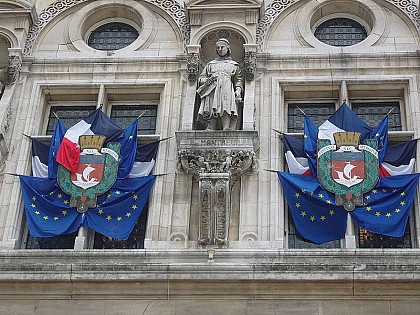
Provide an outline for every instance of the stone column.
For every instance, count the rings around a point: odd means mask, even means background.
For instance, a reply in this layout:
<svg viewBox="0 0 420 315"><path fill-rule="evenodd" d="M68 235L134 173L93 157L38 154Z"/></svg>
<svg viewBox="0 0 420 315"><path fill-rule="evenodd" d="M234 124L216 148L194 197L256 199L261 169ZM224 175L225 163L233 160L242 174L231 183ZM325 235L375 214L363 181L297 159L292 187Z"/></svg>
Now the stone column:
<svg viewBox="0 0 420 315"><path fill-rule="evenodd" d="M228 240L231 210L231 181L236 180L243 174L256 169L255 147L257 147L257 132L235 131L197 131L193 132L176 132L178 151L178 169L186 173L197 177L199 181L199 209L200 215L198 244L202 246L228 246Z"/></svg>

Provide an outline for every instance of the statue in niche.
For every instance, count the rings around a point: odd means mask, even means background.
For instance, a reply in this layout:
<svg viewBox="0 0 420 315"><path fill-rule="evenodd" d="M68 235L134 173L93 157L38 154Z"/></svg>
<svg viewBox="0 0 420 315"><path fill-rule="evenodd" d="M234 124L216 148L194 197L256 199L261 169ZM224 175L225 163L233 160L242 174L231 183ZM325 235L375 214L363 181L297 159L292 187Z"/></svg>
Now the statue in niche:
<svg viewBox="0 0 420 315"><path fill-rule="evenodd" d="M243 80L241 76L239 64L231 59L230 54L231 54L229 41L224 38L220 38L216 43L216 50L218 57L208 63L198 78L199 87L197 91L201 99L198 115L207 122L207 130L235 130L238 117L238 103L242 100L243 84Z"/></svg>

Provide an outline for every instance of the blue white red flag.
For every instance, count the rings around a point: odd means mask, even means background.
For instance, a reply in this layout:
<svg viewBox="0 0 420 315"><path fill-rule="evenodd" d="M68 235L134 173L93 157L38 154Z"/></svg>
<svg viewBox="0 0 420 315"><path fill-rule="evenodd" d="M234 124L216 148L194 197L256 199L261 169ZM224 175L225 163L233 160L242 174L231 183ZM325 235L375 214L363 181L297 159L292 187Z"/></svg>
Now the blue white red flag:
<svg viewBox="0 0 420 315"><path fill-rule="evenodd" d="M137 148L135 161L131 172L129 176L130 178L135 177L148 176L151 172L155 164L156 160L157 152L159 148L160 140L159 140L143 145L138 146Z"/></svg>
<svg viewBox="0 0 420 315"><path fill-rule="evenodd" d="M57 162L61 164L70 171L75 172L79 163L80 157L80 148L78 142L80 135L104 135L108 140L112 138L116 139L120 137L123 130L115 124L109 117L102 112L101 108L98 108L84 119L67 130L59 148L57 154Z"/></svg>
<svg viewBox="0 0 420 315"><path fill-rule="evenodd" d="M137 146L137 135L138 119L135 119L123 132L121 137L115 141L119 142L121 144L119 165L117 179L123 179L128 177L132 170L135 162Z"/></svg>
<svg viewBox="0 0 420 315"><path fill-rule="evenodd" d="M285 134L283 136L283 140L285 156L288 167L290 173L297 174L308 175L312 175L311 171L310 171L308 163L308 159L304 150L304 142L289 135Z"/></svg>
<svg viewBox="0 0 420 315"><path fill-rule="evenodd" d="M34 138L32 138L32 173L34 177L48 178L49 168L48 170L49 156L49 146L46 144Z"/></svg>
<svg viewBox="0 0 420 315"><path fill-rule="evenodd" d="M384 159L380 167L380 177L400 175L409 174L413 173L415 163L417 148L417 139L413 140L404 142L394 145L388 147L385 154Z"/></svg>

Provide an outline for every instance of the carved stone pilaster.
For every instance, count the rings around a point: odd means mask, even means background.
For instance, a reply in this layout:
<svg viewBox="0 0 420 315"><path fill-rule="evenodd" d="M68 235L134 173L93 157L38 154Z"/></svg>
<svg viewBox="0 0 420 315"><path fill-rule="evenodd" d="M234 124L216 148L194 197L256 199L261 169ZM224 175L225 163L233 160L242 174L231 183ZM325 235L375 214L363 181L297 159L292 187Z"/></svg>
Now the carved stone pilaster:
<svg viewBox="0 0 420 315"><path fill-rule="evenodd" d="M255 148L257 147L257 132L253 131L189 131L176 133L178 149L178 170L199 178L200 218L199 237L198 244L204 246L212 245L221 247L228 245L228 230L230 222L230 193L231 181L238 178L246 172L253 172L256 168Z"/></svg>

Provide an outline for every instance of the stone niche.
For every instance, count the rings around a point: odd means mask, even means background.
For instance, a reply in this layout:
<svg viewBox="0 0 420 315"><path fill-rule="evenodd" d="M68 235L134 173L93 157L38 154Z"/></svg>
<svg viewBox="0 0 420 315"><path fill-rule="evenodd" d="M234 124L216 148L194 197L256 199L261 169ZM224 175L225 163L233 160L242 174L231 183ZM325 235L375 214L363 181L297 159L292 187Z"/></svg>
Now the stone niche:
<svg viewBox="0 0 420 315"><path fill-rule="evenodd" d="M245 173L256 172L256 160L255 151L258 146L258 136L256 131L184 131L176 133L178 156L178 171L192 176L198 179L199 187L199 209L200 213L198 245L224 247L228 246L228 240L231 210L231 182L238 179Z"/></svg>

